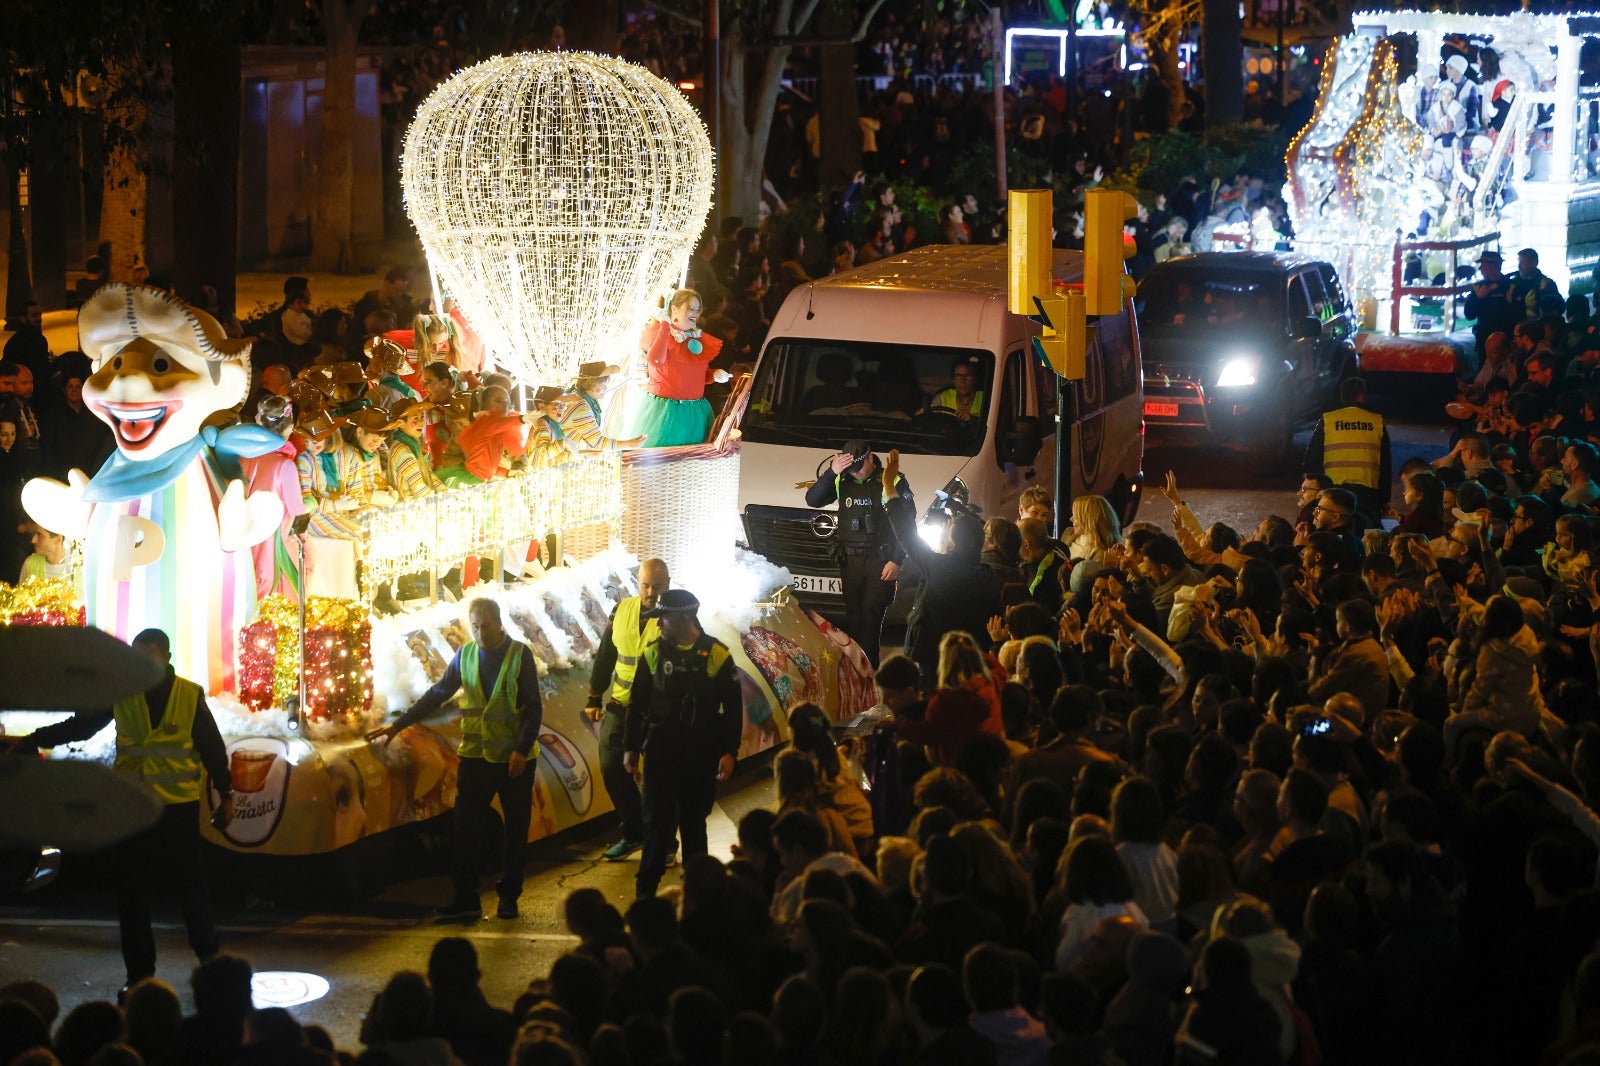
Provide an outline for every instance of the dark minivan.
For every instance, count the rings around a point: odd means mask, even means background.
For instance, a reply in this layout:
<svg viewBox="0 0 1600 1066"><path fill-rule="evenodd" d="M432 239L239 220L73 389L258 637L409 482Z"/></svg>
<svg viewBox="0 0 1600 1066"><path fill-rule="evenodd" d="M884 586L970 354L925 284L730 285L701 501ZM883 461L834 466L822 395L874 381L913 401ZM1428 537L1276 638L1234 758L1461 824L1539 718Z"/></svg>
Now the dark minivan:
<svg viewBox="0 0 1600 1066"><path fill-rule="evenodd" d="M1245 447L1256 460L1272 465L1288 461L1295 429L1337 395L1338 382L1359 370L1359 358L1353 343L1356 317L1334 268L1326 262L1287 252L1214 252L1181 257L1156 264L1139 285L1136 301L1144 358L1144 422L1151 435L1218 441Z"/></svg>

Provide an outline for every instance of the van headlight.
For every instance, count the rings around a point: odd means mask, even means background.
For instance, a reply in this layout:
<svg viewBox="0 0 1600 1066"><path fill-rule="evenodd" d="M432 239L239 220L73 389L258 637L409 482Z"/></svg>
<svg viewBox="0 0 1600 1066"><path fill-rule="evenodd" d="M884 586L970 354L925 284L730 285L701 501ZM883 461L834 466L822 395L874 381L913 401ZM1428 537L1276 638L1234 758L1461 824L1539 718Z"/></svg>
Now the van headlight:
<svg viewBox="0 0 1600 1066"><path fill-rule="evenodd" d="M1252 357L1235 357L1224 363L1217 382L1217 387L1243 387L1256 385L1257 379L1257 361Z"/></svg>

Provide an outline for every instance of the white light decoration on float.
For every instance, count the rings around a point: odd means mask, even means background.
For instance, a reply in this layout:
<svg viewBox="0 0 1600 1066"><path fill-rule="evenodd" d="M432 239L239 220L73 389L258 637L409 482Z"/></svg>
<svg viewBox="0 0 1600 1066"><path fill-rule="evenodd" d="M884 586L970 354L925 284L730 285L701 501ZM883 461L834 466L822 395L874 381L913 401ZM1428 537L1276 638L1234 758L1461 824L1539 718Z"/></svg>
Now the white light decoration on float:
<svg viewBox="0 0 1600 1066"><path fill-rule="evenodd" d="M422 104L405 137L402 182L406 209L443 288L453 295L496 362L529 384L556 384L569 379L584 360L627 354L652 297L677 284L711 207L713 154L704 124L678 89L634 63L582 52L531 52L492 59L463 70L436 88Z"/></svg>

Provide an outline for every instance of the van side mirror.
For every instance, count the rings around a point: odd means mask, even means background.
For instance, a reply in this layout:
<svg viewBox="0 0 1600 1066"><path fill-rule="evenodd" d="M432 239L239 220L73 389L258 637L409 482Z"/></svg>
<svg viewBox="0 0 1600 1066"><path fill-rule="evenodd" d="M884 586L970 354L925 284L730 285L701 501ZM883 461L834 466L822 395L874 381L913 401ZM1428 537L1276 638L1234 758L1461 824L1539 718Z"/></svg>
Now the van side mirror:
<svg viewBox="0 0 1600 1066"><path fill-rule="evenodd" d="M1043 436L1041 424L1037 416L1020 416L1016 419L1008 436L1009 461L1015 465L1026 466L1034 462L1043 446Z"/></svg>
<svg viewBox="0 0 1600 1066"><path fill-rule="evenodd" d="M1308 316L1298 321L1293 335L1297 339L1315 340L1321 338L1322 324L1320 319L1314 316Z"/></svg>

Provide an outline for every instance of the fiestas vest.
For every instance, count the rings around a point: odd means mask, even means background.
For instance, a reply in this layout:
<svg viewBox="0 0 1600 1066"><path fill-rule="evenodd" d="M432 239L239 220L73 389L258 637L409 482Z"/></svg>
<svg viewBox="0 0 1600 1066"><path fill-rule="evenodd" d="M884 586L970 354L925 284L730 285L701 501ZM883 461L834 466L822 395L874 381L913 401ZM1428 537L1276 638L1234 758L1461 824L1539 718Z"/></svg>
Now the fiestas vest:
<svg viewBox="0 0 1600 1066"><path fill-rule="evenodd" d="M655 619L648 619L641 631L640 622L642 603L638 596L626 598L619 603L612 621L612 635L617 654L610 699L624 706L631 704L632 691L641 655L659 637L659 622Z"/></svg>
<svg viewBox="0 0 1600 1066"><path fill-rule="evenodd" d="M199 801L201 792L202 766L194 749L192 732L201 693L199 685L175 676L159 726L152 727L147 702L142 692L119 701L112 708L117 731L114 769L147 784L166 805Z"/></svg>
<svg viewBox="0 0 1600 1066"><path fill-rule="evenodd" d="M930 410L946 411L954 413L960 410L960 403L955 388L949 388L938 393L930 406ZM968 412L975 417L983 411L985 394L983 390L978 390L974 393Z"/></svg>
<svg viewBox="0 0 1600 1066"><path fill-rule="evenodd" d="M460 670L462 682L460 758L482 759L494 763L507 763L515 745L520 724L518 709L518 681L522 657L528 650L518 642L512 640L492 690L485 698L480 679L480 647L475 641L463 646L460 655Z"/></svg>
<svg viewBox="0 0 1600 1066"><path fill-rule="evenodd" d="M1377 489L1384 424L1380 415L1359 407L1351 406L1338 409L1323 415L1323 471L1335 485L1352 484L1371 489Z"/></svg>

